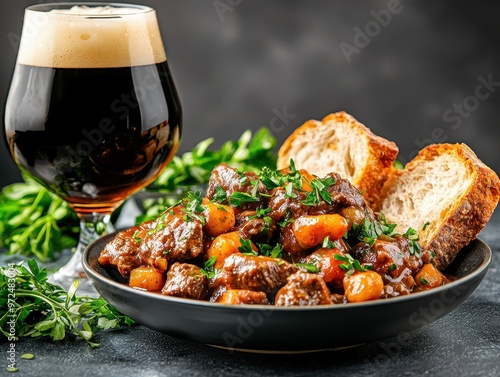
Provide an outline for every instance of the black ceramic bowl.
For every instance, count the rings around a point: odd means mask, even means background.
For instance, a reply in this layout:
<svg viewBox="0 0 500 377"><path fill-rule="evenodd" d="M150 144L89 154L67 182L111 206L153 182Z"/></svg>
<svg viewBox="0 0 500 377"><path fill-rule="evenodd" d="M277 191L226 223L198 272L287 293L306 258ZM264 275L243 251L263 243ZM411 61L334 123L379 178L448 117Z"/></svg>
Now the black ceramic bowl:
<svg viewBox="0 0 500 377"><path fill-rule="evenodd" d="M173 297L142 291L128 287L112 269L106 269L99 265L98 257L107 242L114 238L112 233L92 243L84 253L83 265L96 290L117 309L146 327L171 335L225 348L266 352L302 352L353 346L393 336L403 336L408 332L425 326L455 309L474 291L484 277L491 259L491 250L482 240L475 240L461 251L446 272L458 277L456 281L440 287L406 296L360 303L352 303L341 305L302 307L278 307L258 305L228 305Z"/></svg>

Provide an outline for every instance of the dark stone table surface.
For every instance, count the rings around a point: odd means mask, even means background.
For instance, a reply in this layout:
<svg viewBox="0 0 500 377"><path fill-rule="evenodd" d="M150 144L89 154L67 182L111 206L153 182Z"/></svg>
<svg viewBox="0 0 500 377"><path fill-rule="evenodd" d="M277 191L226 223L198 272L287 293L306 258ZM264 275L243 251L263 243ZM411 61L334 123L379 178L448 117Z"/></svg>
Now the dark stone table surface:
<svg viewBox="0 0 500 377"><path fill-rule="evenodd" d="M456 310L423 328L412 333L410 339L403 342L393 338L342 350L290 355L262 354L233 352L174 338L140 326L119 330L100 332L96 337L101 346L92 350L82 341L68 340L58 343L40 340L24 339L16 343L16 354L29 353L36 355L33 360L18 359L19 372L12 374L5 371L6 357L2 357L0 375L33 376L66 376L70 377L85 376L151 377L160 376L384 376L500 376L500 232L500 212L496 212L480 236L493 249L493 259L485 278L475 292ZM6 344L0 344L0 354L6 355ZM342 326L332 322L332 326Z"/></svg>

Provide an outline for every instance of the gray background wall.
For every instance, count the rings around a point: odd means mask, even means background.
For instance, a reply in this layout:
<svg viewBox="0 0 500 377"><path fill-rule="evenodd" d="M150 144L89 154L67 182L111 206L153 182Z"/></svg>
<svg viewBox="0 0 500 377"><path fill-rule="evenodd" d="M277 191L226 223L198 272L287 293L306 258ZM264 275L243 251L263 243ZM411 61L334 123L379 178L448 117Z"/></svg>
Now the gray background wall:
<svg viewBox="0 0 500 377"><path fill-rule="evenodd" d="M331 112L345 109L379 134L396 142L401 149L401 160L407 160L419 149L432 141L464 142L470 145L484 162L500 172L500 132L497 122L500 117L500 3L492 1L439 1L383 0L379 1L235 0L196 0L144 1L133 1L152 6L157 10L170 65L184 108L184 138L180 153L191 149L198 141L214 135L219 146L224 140L236 138L245 130L269 126L276 116L273 132L280 143L298 126L311 117L319 119ZM16 57L16 36L20 35L24 8L38 0L1 0L0 8L0 103L4 103ZM5 144L0 144L0 186L19 181L20 177L8 154ZM390 20L376 21L376 14L389 8L395 10ZM348 44L357 50L346 57L342 50ZM359 30L367 30L372 36L362 41ZM287 116L281 122L276 115L286 109Z"/></svg>

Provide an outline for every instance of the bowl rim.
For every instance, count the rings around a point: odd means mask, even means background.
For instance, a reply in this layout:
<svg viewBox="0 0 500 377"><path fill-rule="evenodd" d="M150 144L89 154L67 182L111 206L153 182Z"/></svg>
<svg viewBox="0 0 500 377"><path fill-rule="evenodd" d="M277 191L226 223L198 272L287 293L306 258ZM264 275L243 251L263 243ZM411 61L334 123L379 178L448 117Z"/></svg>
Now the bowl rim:
<svg viewBox="0 0 500 377"><path fill-rule="evenodd" d="M396 297L378 299L370 301L328 305L298 306L283 307L279 306L258 304L254 305L237 305L218 303L214 303L209 301L175 297L133 288L125 284L116 281L101 274L91 267L89 260L91 252L101 243L107 238L113 237L117 232L113 232L98 239L88 245L83 254L82 263L85 272L92 282L96 280L102 283L122 291L128 294L141 296L146 299L154 299L168 303L191 305L199 307L203 307L215 309L230 309L236 311L261 310L284 311L305 311L346 310L395 304L407 301L413 301L445 292L462 285L486 272L492 260L492 251L488 244L478 237L468 244L470 245L475 242L485 251L483 259L477 267L466 275L444 285L426 290Z"/></svg>

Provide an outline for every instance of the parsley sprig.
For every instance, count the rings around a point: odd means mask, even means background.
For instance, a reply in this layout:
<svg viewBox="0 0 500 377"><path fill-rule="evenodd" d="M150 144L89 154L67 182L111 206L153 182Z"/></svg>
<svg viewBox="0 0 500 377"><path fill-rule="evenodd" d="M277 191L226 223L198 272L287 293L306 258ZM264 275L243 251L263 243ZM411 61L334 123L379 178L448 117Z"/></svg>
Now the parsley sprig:
<svg viewBox="0 0 500 377"><path fill-rule="evenodd" d="M236 191L230 195L228 203L233 206L238 207L245 203L252 203L259 202L259 198L256 196L248 193Z"/></svg>
<svg viewBox="0 0 500 377"><path fill-rule="evenodd" d="M274 258L282 258L283 250L283 246L280 244L276 244L273 248L272 246L268 244L258 243L257 245L260 251L261 255Z"/></svg>
<svg viewBox="0 0 500 377"><path fill-rule="evenodd" d="M394 230L397 225L395 224L388 224L385 219L385 217L382 213L379 217L381 221L374 220L372 221L367 218L363 219L361 226L355 223L353 225L353 230L357 237L359 241L364 242L372 246L379 237L379 236L384 235L391 237L395 236Z"/></svg>
<svg viewBox="0 0 500 377"><path fill-rule="evenodd" d="M214 268L217 259L216 256L214 256L210 258L204 263L204 267L200 270L208 279L211 279L215 277L219 272L219 270Z"/></svg>
<svg viewBox="0 0 500 377"><path fill-rule="evenodd" d="M16 254L31 257L35 257L42 262L48 262L56 259L61 251L76 245L79 231L79 221L77 215L65 201L51 193L32 179L25 178L25 182L12 184L4 188L0 193L0 247L8 249L8 254Z"/></svg>
<svg viewBox="0 0 500 377"><path fill-rule="evenodd" d="M249 256L257 256L258 254L258 252L254 250L253 250L251 241L247 239L240 238L240 242L241 246L238 247L238 250L243 254Z"/></svg>
<svg viewBox="0 0 500 377"><path fill-rule="evenodd" d="M200 191L196 191L194 192L188 192L187 197L182 201L183 211L185 213L184 217L184 221L188 222L187 221L195 219L200 221L203 226L206 222L206 218L200 214L205 210L205 206L202 205L203 199Z"/></svg>
<svg viewBox="0 0 500 377"><path fill-rule="evenodd" d="M303 203L307 205L313 205L320 204L322 200L331 205L332 201L331 194L327 189L336 183L332 177L326 177L325 179L321 179L317 178L312 180L309 183L313 189L313 191L309 192L306 197Z"/></svg>
<svg viewBox="0 0 500 377"><path fill-rule="evenodd" d="M206 184L214 167L222 163L226 163L230 166L248 171L259 171L263 166L276 167L276 155L274 151L276 140L268 128L261 128L252 135L252 131L248 130L243 133L237 141L226 141L218 150L208 150L215 140L211 138L202 141L191 151L175 157L153 184L149 186L146 190L174 192L181 186L187 187Z"/></svg>
<svg viewBox="0 0 500 377"><path fill-rule="evenodd" d="M315 265L311 263L294 263L294 265L300 268L304 269L308 272L315 273L319 272L319 268Z"/></svg>
<svg viewBox="0 0 500 377"><path fill-rule="evenodd" d="M418 242L419 236L416 230L410 227L410 228L402 235L407 238L409 242L410 253L418 258L420 258L420 254L421 248L420 244Z"/></svg>
<svg viewBox="0 0 500 377"><path fill-rule="evenodd" d="M10 338L10 320L15 322L15 337L36 337L49 338L56 341L64 339L68 333L83 339L92 347L100 345L93 340L95 333L102 330L135 324L133 320L121 314L101 297L96 299L90 297L77 295L78 280L75 281L68 291L47 281L47 272L45 268L40 268L33 258L28 263L28 269L21 262L14 265L0 267L0 338ZM12 292L12 283L15 287Z"/></svg>
<svg viewBox="0 0 500 377"><path fill-rule="evenodd" d="M344 262L345 263L340 264L339 267L346 272L345 276L349 276L352 275L355 271L364 272L368 270L372 270L371 265L365 265L364 267L360 264L359 260L355 259L349 254L342 255L338 254L335 254L334 257L336 260Z"/></svg>

